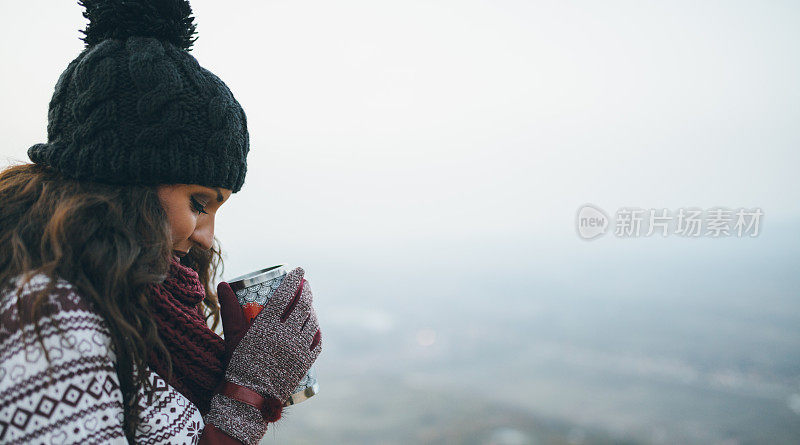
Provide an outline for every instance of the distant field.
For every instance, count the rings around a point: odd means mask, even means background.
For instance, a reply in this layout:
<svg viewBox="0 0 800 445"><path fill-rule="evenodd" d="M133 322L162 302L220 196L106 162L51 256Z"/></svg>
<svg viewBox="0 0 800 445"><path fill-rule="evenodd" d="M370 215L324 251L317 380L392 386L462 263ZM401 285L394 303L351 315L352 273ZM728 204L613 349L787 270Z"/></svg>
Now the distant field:
<svg viewBox="0 0 800 445"><path fill-rule="evenodd" d="M466 388L463 392L427 390L417 388L400 380L384 379L377 381L366 378L361 382L345 378L333 380L328 378L326 387L316 400L310 400L290 409L280 423L269 431L261 444L369 444L392 445L420 444L509 445L543 445L640 443L635 441L622 441L598 430L574 427L562 422L548 421L523 410L488 401Z"/></svg>
<svg viewBox="0 0 800 445"><path fill-rule="evenodd" d="M462 444L503 445L636 443L701 445L800 444L800 301L797 297L799 262L792 231L758 243L707 244L704 251L687 244L678 248L653 243L628 251L614 243L604 252L581 245L559 257L541 257L534 264L522 261L528 250L496 257L505 259L505 267L483 268L481 258L492 258L491 251L481 253L472 246L424 250L442 265L435 273L419 273L412 262L392 268L360 264L365 278L357 283L339 282L334 265L315 282L315 300L324 334L324 348L317 367L323 392L315 400L296 406L263 443L404 444ZM669 249L691 253L687 258Z"/></svg>

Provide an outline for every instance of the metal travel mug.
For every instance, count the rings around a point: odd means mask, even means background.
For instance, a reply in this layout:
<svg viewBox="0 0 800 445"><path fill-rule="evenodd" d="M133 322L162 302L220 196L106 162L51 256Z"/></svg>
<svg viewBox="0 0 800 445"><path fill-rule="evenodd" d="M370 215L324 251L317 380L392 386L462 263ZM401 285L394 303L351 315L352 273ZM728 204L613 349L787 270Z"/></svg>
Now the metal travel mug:
<svg viewBox="0 0 800 445"><path fill-rule="evenodd" d="M230 288L234 291L248 321L251 322L261 311L288 273L288 268L284 265L278 265L259 270L233 279L229 282ZM313 365L300 382L298 386L284 404L286 406L297 404L319 393L319 387Z"/></svg>

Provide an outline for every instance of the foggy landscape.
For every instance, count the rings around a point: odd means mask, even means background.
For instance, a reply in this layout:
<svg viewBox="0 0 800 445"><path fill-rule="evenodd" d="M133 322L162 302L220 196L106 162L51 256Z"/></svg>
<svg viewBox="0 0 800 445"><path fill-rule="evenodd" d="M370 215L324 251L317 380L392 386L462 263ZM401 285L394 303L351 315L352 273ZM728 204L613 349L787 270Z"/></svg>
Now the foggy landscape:
<svg viewBox="0 0 800 445"><path fill-rule="evenodd" d="M368 263L346 262L308 265L326 342L317 366L322 394L289 410L288 420L275 426L263 443L363 443L541 444L664 443L708 444L795 443L800 439L800 319L796 295L798 262L796 236L790 229L771 228L758 240L708 240L608 239L606 245L592 245L578 239L563 254L523 261L537 245L535 240L493 242L490 247L476 243L404 246L386 252L381 269ZM334 278L345 271L359 281L339 284ZM429 266L422 267L414 258L425 258Z"/></svg>

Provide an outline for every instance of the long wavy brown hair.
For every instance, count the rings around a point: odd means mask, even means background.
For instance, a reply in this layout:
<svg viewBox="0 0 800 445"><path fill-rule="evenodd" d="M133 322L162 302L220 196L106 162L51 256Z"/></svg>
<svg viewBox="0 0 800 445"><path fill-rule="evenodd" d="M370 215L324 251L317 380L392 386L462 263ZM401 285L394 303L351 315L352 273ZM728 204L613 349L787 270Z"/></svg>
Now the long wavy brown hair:
<svg viewBox="0 0 800 445"><path fill-rule="evenodd" d="M148 285L165 281L172 252L170 227L154 186L105 184L68 178L48 167L35 164L21 164L8 167L0 172L0 250L0 291L8 291L9 281L22 275L17 292L33 274L43 273L50 278L47 288L29 296L25 304L19 298L18 305L21 322L34 325L37 337L49 362L38 322L42 317L48 295L60 277L71 283L82 297L92 302L108 324L113 347L117 354L116 368L123 397L125 434L131 443L138 423L138 392L141 387L146 395L153 391L145 372L133 372L146 368L148 352L154 350L169 358L169 353L158 335L157 328L150 314L147 293ZM202 306L207 323L215 330L220 322L219 304L212 283L222 272L223 263L217 239L211 250L193 249L181 262L197 271L206 291ZM171 380L171 366L165 380Z"/></svg>

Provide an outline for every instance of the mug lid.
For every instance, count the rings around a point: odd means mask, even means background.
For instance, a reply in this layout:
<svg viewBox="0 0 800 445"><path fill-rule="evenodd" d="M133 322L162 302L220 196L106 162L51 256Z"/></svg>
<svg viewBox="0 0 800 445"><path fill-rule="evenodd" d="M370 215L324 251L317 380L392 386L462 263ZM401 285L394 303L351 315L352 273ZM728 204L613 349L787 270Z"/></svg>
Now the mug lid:
<svg viewBox="0 0 800 445"><path fill-rule="evenodd" d="M239 290L261 283L271 280L281 275L286 274L286 269L283 264L280 265L272 266L234 278L228 282L233 291Z"/></svg>

